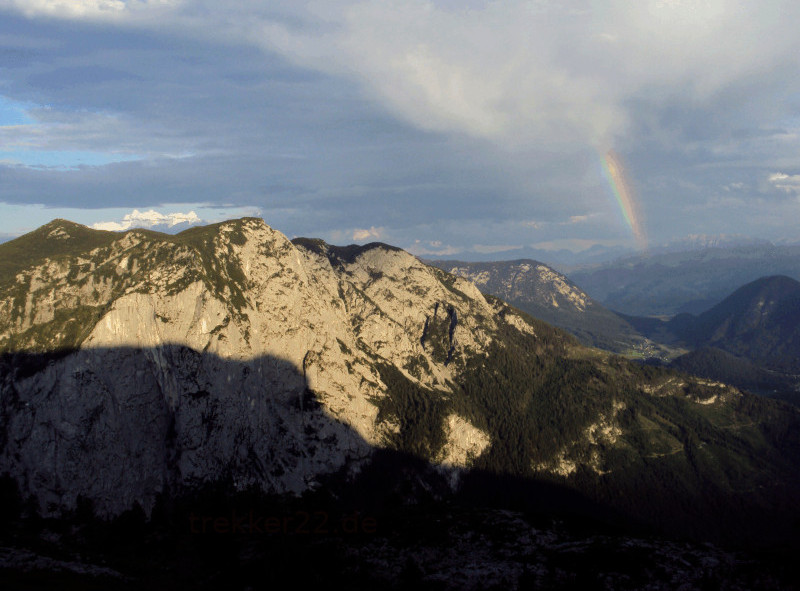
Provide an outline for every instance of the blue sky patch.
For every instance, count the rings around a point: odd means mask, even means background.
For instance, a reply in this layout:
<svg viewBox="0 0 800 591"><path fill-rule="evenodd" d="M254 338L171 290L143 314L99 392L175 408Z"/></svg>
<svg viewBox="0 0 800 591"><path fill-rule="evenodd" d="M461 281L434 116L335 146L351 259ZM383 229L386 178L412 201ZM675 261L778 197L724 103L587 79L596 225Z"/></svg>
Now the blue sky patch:
<svg viewBox="0 0 800 591"><path fill-rule="evenodd" d="M28 103L17 102L0 95L0 126L10 126L35 124L35 121L26 112L36 106Z"/></svg>
<svg viewBox="0 0 800 591"><path fill-rule="evenodd" d="M141 159L139 155L135 155L81 151L15 150L13 151L0 151L0 161L12 164L18 164L30 167L38 167L68 169L73 169L83 166L101 166L113 163L133 161Z"/></svg>

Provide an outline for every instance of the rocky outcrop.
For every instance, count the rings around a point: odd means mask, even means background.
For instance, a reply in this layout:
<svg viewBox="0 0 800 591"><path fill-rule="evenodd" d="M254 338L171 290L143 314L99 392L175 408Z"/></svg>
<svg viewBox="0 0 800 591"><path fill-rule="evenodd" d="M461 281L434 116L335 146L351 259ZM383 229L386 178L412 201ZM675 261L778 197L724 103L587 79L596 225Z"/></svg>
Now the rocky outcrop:
<svg viewBox="0 0 800 591"><path fill-rule="evenodd" d="M100 514L116 514L138 502L148 512L161 492L228 478L239 489L255 485L272 492L301 492L312 486L316 475L340 469L349 460L365 459L369 454L369 445L346 424L331 419L310 393L304 380L291 363L271 356L235 362L176 344L150 347L82 348L26 377L19 374L26 354L7 356L5 369L4 402L13 404L16 410L5 425L4 468L21 477L23 493L36 495L45 511L74 506L79 495L91 500Z"/></svg>
<svg viewBox="0 0 800 591"><path fill-rule="evenodd" d="M469 467L474 460L488 447L491 441L488 435L456 414L452 414L447 417L446 427L447 441L443 450L442 465L463 468Z"/></svg>

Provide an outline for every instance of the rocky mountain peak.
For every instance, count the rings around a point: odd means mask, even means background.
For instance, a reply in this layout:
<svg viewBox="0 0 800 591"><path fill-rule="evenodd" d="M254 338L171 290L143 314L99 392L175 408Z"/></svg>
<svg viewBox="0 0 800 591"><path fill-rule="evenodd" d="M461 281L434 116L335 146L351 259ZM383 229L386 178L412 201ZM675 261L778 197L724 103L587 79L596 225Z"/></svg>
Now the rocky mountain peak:
<svg viewBox="0 0 800 591"><path fill-rule="evenodd" d="M41 255L34 256L0 295L0 347L8 355L40 354L45 366L36 367L36 358L25 359L34 374L25 389L30 400L46 401L74 395L69 409L35 415L53 425L15 451L20 458L31 452L29 446L56 445L63 428L109 431L111 424L82 424L84 413L103 416L112 411L101 392L111 391L125 406L140 398L167 403L157 414L167 412L188 429L225 399L235 415L245 400L264 405L264 384L273 391L269 404L277 406L272 420L263 415L259 425L236 415L228 419L249 426L239 435L265 453L288 423L299 421L293 401L312 391L322 414L303 423L322 429L326 412L345 429L337 437L358 457L402 428L391 412L380 415L378 401L388 396L386 373L417 388L448 392L467 359L490 344L500 317L470 283L448 276L399 249L379 244L358 247L294 244L259 218L247 218L191 229L174 236L138 229L115 235L74 226L91 239L83 251L64 254L51 247L47 235L75 229L56 222L38 232ZM131 493L145 505L171 480L219 477L218 459L210 462L201 446L225 454L227 426L221 433L211 432L183 451L178 467L146 467L162 474L149 489L143 483ZM339 467L348 455L315 448L318 459L306 448L300 465L283 462L282 474L266 478L250 473L242 482L258 481L277 490L301 490L314 473ZM451 412L443 456L452 465L482 438L468 420ZM77 472L64 473L64 456L54 450L45 463L49 471L77 493L95 497L98 492L79 481ZM30 484L31 490L50 498L55 492ZM144 373L147 395L133 387ZM53 351L64 351L56 365L47 360ZM294 449L306 447L301 428ZM106 498L105 511L121 509ZM452 310L448 319L436 312L439 308ZM161 463L170 454L153 452ZM188 362L196 377L183 373ZM83 400L77 392L96 392ZM22 473L27 470L5 455ZM185 392L209 392L199 397ZM118 445L135 445L123 438ZM165 445L155 439L149 445Z"/></svg>

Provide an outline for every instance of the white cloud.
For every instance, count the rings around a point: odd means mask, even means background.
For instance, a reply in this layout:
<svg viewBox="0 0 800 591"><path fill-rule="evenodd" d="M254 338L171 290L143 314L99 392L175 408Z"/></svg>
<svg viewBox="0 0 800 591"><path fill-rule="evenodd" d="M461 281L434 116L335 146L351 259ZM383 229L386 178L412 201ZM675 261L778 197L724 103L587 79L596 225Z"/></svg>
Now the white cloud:
<svg viewBox="0 0 800 591"><path fill-rule="evenodd" d="M434 257L439 256L449 256L460 252L464 250L450 245L443 245L441 241L423 241L416 239L412 245L406 248L408 252L416 256L430 256Z"/></svg>
<svg viewBox="0 0 800 591"><path fill-rule="evenodd" d="M180 224L191 225L199 224L203 222L193 210L186 213L175 213L163 214L151 209L143 212L135 209L130 213L125 215L120 222L113 221L93 223L92 227L99 230L118 231L122 231L134 228L152 228L158 226L163 226L168 229Z"/></svg>
<svg viewBox="0 0 800 591"><path fill-rule="evenodd" d="M790 175L779 172L771 174L768 178L768 182L777 189L790 193L794 193L800 195L800 175Z"/></svg>
<svg viewBox="0 0 800 591"><path fill-rule="evenodd" d="M86 19L115 20L136 15L145 11L176 7L184 3L184 0L0 0L0 8L14 9L29 17L41 16L71 19Z"/></svg>
<svg viewBox="0 0 800 591"><path fill-rule="evenodd" d="M368 229L357 229L353 230L352 235L352 239L358 241L363 241L369 239L379 239L383 235L384 229L382 228L377 228L373 226Z"/></svg>
<svg viewBox="0 0 800 591"><path fill-rule="evenodd" d="M334 27L303 33L277 23L266 24L259 42L307 66L355 78L376 98L395 113L425 130L459 132L511 145L548 142L550 148L573 141L606 148L626 131L630 121L629 102L648 95L669 97L677 90L701 102L734 82L791 58L798 45L789 16L799 12L796 3L781 1L766 6L739 0L629 2L616 0L600 4L581 1L560 3L494 2L472 10L449 10L427 0L389 0L382 2L337 3L335 8L325 10L320 3L308 3L310 12Z"/></svg>
<svg viewBox="0 0 800 591"><path fill-rule="evenodd" d="M330 70L360 80L368 93L398 115L421 128L436 131L457 132L498 141L525 141L532 137L587 139L604 135L623 124L624 115L603 96L609 94L595 81L556 61L558 42L546 18L531 13L527 3L493 3L480 10L454 11L438 8L432 3L419 0L372 3L352 3L339 18L326 11L325 16L339 22L330 34L301 36L275 23L268 28L262 42L308 67Z"/></svg>

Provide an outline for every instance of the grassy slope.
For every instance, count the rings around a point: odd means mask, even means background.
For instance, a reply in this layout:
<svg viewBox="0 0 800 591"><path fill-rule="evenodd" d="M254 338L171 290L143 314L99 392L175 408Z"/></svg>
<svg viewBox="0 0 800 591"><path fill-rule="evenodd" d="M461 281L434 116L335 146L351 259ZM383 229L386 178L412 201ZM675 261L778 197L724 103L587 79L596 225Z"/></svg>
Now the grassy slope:
<svg viewBox="0 0 800 591"><path fill-rule="evenodd" d="M95 230L69 221L57 219L31 232L13 240L0 244L0 287L4 287L13 282L18 273L30 267L40 264L48 259L66 258L86 253L96 248L107 246L120 237L119 233ZM69 237L60 237L61 232L66 232Z"/></svg>

